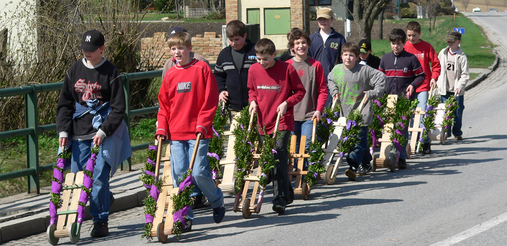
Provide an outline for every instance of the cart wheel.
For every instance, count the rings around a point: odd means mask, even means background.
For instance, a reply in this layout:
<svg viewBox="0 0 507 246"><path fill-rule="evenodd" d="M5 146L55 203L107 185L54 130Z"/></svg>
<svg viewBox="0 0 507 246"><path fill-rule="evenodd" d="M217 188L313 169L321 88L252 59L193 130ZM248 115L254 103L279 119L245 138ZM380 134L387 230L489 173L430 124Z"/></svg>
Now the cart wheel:
<svg viewBox="0 0 507 246"><path fill-rule="evenodd" d="M304 182L302 188L302 196L303 200L307 200L310 193L310 187L308 183Z"/></svg>
<svg viewBox="0 0 507 246"><path fill-rule="evenodd" d="M239 210L239 202L242 192L241 190L240 192L238 192L235 196L235 200L234 204L233 209L234 212L238 212Z"/></svg>
<svg viewBox="0 0 507 246"><path fill-rule="evenodd" d="M250 201L252 200L248 199L245 199L245 202L244 202L242 210L243 216L244 219L248 219L250 217L251 213L249 206L250 208Z"/></svg>
<svg viewBox="0 0 507 246"><path fill-rule="evenodd" d="M441 145L444 145L447 137L446 131L443 129L442 130L440 133L440 141Z"/></svg>
<svg viewBox="0 0 507 246"><path fill-rule="evenodd" d="M164 232L164 227L165 227L163 222L161 223L159 223L157 227L157 237L159 241L160 242L164 243L166 242L168 237L167 238L167 234L166 236Z"/></svg>
<svg viewBox="0 0 507 246"><path fill-rule="evenodd" d="M395 155L392 153L390 153L389 158L389 168L391 172L395 172L397 164L395 159Z"/></svg>
<svg viewBox="0 0 507 246"><path fill-rule="evenodd" d="M377 157L374 155L373 157L372 172L375 172L377 168Z"/></svg>
<svg viewBox="0 0 507 246"><path fill-rule="evenodd" d="M75 244L77 244L80 239L80 233L79 224L77 223L73 223L68 227L69 233L69 237L71 242Z"/></svg>
<svg viewBox="0 0 507 246"><path fill-rule="evenodd" d="M412 152L410 144L407 144L406 147L407 159L411 159L410 158Z"/></svg>
<svg viewBox="0 0 507 246"><path fill-rule="evenodd" d="M55 237L54 233L56 229L56 224L54 224L49 226L48 225L47 232L47 236L48 242L52 245L57 245L59 240L59 238Z"/></svg>
<svg viewBox="0 0 507 246"><path fill-rule="evenodd" d="M332 172L333 172L334 165L329 165L324 176L324 181L327 185L331 185L335 183L336 178L336 174L333 178L332 176Z"/></svg>

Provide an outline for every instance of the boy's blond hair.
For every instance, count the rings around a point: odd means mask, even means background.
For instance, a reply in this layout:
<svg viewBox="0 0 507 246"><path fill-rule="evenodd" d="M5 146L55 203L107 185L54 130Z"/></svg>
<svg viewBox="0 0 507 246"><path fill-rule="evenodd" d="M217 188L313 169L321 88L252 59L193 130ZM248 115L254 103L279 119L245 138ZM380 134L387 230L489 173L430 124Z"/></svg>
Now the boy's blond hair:
<svg viewBox="0 0 507 246"><path fill-rule="evenodd" d="M271 40L267 38L263 38L258 41L255 46L255 50L256 54L267 55L272 55L276 52L276 48L275 45L272 40Z"/></svg>
<svg viewBox="0 0 507 246"><path fill-rule="evenodd" d="M343 54L345 52L350 52L354 53L356 57L358 57L360 52L360 48L359 47L356 43L352 42L348 42L344 44L343 44L341 48L341 54Z"/></svg>
<svg viewBox="0 0 507 246"><path fill-rule="evenodd" d="M183 45L190 49L191 47L191 37L189 33L185 32L177 32L168 38L167 42L168 44L169 49L170 48L174 46L178 46Z"/></svg>
<svg viewBox="0 0 507 246"><path fill-rule="evenodd" d="M232 38L235 36L239 36L243 37L245 35L246 31L246 27L244 23L238 20L233 20L228 23L226 27L226 32L227 38Z"/></svg>

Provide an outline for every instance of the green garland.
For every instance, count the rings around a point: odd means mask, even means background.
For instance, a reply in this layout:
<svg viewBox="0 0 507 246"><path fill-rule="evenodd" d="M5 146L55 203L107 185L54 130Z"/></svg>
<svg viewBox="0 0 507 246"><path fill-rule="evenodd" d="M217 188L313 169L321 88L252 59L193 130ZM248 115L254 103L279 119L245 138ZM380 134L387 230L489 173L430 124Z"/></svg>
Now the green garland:
<svg viewBox="0 0 507 246"><path fill-rule="evenodd" d="M363 122L362 114L357 110L352 110L347 119L347 126L343 129L342 134L338 142L337 146L337 150L339 154L338 158L344 157L345 153L349 152L360 140L359 135L359 131L361 130L361 126Z"/></svg>
<svg viewBox="0 0 507 246"><path fill-rule="evenodd" d="M442 131L450 131L451 126L453 125L454 117L454 113L458 108L457 101L454 95L451 95L445 102L445 112L444 119L442 123Z"/></svg>
<svg viewBox="0 0 507 246"><path fill-rule="evenodd" d="M265 134L264 137L263 144L259 160L259 165L261 169L261 175L259 181L259 185L261 189L260 192L260 196L263 196L266 187L268 183L268 179L267 177L271 171L275 167L275 163L279 160L274 157L276 150L272 148L275 146L275 137ZM266 133L264 128L263 131Z"/></svg>
<svg viewBox="0 0 507 246"><path fill-rule="evenodd" d="M325 154L324 150L322 146L326 143L334 130L333 122L338 121L340 108L339 106L334 109L330 107L325 108L320 121L317 125L316 139L314 143L310 143L309 150L310 156L308 160L309 164L307 172L307 175L305 175L305 180L311 188L316 184L321 173L325 172L325 167L322 161Z"/></svg>
<svg viewBox="0 0 507 246"><path fill-rule="evenodd" d="M192 171L190 168L179 180L180 185L179 190L177 194L172 196L171 198L173 201L173 217L178 212L186 207L189 209L192 204L192 201L190 197L193 191L194 186L190 178L190 184L186 185L182 184L192 173ZM176 235L179 240L181 232L185 225L179 220L175 220L173 223L173 228L172 233ZM187 218L187 214L184 212L182 216L186 219ZM188 213L188 209L187 212Z"/></svg>
<svg viewBox="0 0 507 246"><path fill-rule="evenodd" d="M248 127L250 118L250 115L248 111L248 107L245 107L240 113L240 115L237 120L237 124L233 132L236 138L235 140L234 151L236 157L236 161L237 171L235 174L236 181L235 182L235 193L240 192L243 187L244 179L247 176L250 169L251 162L255 149L253 143L257 140L258 136L257 126L255 116L254 118L254 122L252 131L248 131Z"/></svg>
<svg viewBox="0 0 507 246"><path fill-rule="evenodd" d="M154 146L150 146L147 155L147 161L145 165L144 169L140 170L142 171L140 178L147 190L146 192L146 196L143 200L143 205L145 206L144 211L147 216L151 216L153 218L155 214L157 202L150 194L152 185L154 185L160 190L162 186L162 180L156 179L154 175L149 175L155 172L155 163L157 156L157 148ZM151 232L153 226L153 222L146 222L143 228L143 233L141 238L152 239Z"/></svg>
<svg viewBox="0 0 507 246"><path fill-rule="evenodd" d="M393 153L397 155L401 152L401 149L405 144L408 140L404 135L405 128L409 127L409 123L415 109L417 107L418 101L417 99L411 100L404 96L398 96L397 100L394 105L395 107L387 109L386 114L389 122L393 123L393 127L388 127L388 130L391 134L390 139L395 146L395 148L392 148Z"/></svg>
<svg viewBox="0 0 507 246"><path fill-rule="evenodd" d="M60 193L56 193L50 192L51 199L49 200L55 205L56 209L59 209L61 206L63 201L62 201ZM58 155L58 159L62 159L63 167L66 160L71 158L71 152L67 150L62 150L62 152ZM58 167L56 163L55 165L54 163L53 168L58 170L62 173L64 172L63 168ZM62 182L54 177L51 180L63 186Z"/></svg>
<svg viewBox="0 0 507 246"><path fill-rule="evenodd" d="M422 121L423 125L423 129L422 134L419 140L422 144L424 141L424 139L426 139L430 133L430 131L435 129L435 116L437 111L436 109L439 103L439 96L436 95L429 98L427 104L424 117ZM420 145L420 150L422 150L422 145Z"/></svg>
<svg viewBox="0 0 507 246"><path fill-rule="evenodd" d="M225 139L224 132L224 128L231 114L229 109L224 105L217 108L213 122L212 128L213 132L213 138L211 138L209 143L208 158L212 172L214 181L216 180L221 176L220 169L220 159L224 156L224 152L223 148Z"/></svg>
<svg viewBox="0 0 507 246"><path fill-rule="evenodd" d="M373 114L373 118L372 122L369 126L368 139L368 146L375 148L379 139L380 139L386 118L384 109L387 103L388 95L389 94L383 94L385 95L373 101L374 102L372 108ZM375 139L375 143L373 143L374 141Z"/></svg>

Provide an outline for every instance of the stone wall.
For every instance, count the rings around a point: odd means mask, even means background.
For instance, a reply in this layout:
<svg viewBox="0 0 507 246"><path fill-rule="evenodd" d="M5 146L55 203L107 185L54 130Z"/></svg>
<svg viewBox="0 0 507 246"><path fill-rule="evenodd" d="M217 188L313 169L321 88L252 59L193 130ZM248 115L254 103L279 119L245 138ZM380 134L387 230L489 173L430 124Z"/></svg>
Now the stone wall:
<svg viewBox="0 0 507 246"><path fill-rule="evenodd" d="M149 70L154 70L162 68L166 60L171 58L170 48L167 45L166 40L168 36L168 32L156 32L153 37L141 38L141 66ZM206 32L203 34L198 34L194 37L192 37L192 51L201 55L208 60L210 64L215 63L219 54L222 49L222 35L217 35L216 32Z"/></svg>

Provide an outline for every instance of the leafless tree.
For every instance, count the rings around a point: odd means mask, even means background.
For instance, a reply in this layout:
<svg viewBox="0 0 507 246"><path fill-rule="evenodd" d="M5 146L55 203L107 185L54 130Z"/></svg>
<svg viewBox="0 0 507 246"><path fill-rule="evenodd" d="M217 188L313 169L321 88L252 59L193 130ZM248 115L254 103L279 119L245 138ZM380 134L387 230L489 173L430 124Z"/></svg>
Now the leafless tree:
<svg viewBox="0 0 507 246"><path fill-rule="evenodd" d="M470 2L470 0L460 0L462 3L465 9L465 13L466 11L466 10Z"/></svg>
<svg viewBox="0 0 507 246"><path fill-rule="evenodd" d="M431 31L435 29L437 13L438 14L440 10L440 8L439 2L443 1L441 0L427 0L426 3L426 9L429 19L429 32L431 35Z"/></svg>
<svg viewBox="0 0 507 246"><path fill-rule="evenodd" d="M491 0L484 0L485 4L486 4L488 9L489 9L489 6L491 2Z"/></svg>
<svg viewBox="0 0 507 246"><path fill-rule="evenodd" d="M353 8L352 15L354 19L354 23L357 25L360 31L360 39L366 39L371 40L371 32L374 22L382 11L391 0L356 0L353 4ZM343 0L339 1L345 6L347 6L346 2Z"/></svg>

